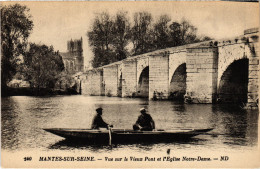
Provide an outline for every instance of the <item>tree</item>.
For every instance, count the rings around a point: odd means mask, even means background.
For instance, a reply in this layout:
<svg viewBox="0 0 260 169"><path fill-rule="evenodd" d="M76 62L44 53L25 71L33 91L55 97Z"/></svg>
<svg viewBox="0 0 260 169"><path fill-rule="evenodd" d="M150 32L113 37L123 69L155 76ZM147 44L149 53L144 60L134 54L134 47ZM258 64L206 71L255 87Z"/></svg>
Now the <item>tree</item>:
<svg viewBox="0 0 260 169"><path fill-rule="evenodd" d="M174 22L170 25L170 29L171 39L172 46L178 46L193 43L199 42L200 40L197 36L197 28L188 21L184 19L179 23L178 22Z"/></svg>
<svg viewBox="0 0 260 169"><path fill-rule="evenodd" d="M94 54L94 57L92 61L92 66L97 67L121 60L126 58L128 54L127 45L129 44L130 36L130 25L129 20L127 16L127 12L122 11L117 13L115 17L111 17L109 14L104 12L100 14L97 14L94 20L91 30L87 34L89 39L90 45Z"/></svg>
<svg viewBox="0 0 260 169"><path fill-rule="evenodd" d="M93 54L94 52L94 57L92 61L92 65L94 68L109 64L110 63L112 63L114 59L111 58L115 58L114 57L111 50L105 50L101 47L99 46L95 46L92 48Z"/></svg>
<svg viewBox="0 0 260 169"><path fill-rule="evenodd" d="M115 57L112 54L112 48L111 50L113 38L112 32L113 28L113 23L112 19L108 13L102 12L104 13L99 14L95 17L94 22L91 29L92 30L87 33L89 39L90 45L94 54L94 58L92 61L92 66L95 67L103 66L104 65L116 61Z"/></svg>
<svg viewBox="0 0 260 169"><path fill-rule="evenodd" d="M128 54L127 48L126 48L129 43L130 37L131 39L130 28L130 24L129 20L127 16L127 12L124 12L122 11L117 13L113 23L113 27L112 31L113 39L112 43L115 50L114 52L116 56L117 61L121 60L126 58Z"/></svg>
<svg viewBox="0 0 260 169"><path fill-rule="evenodd" d="M24 68L23 72L26 79L30 84L32 88L37 88L39 92L41 88L53 89L54 88L57 81L60 73L64 70L64 65L61 57L58 52L55 52L52 46L49 47L45 45L39 45L32 43L30 45L29 51L25 52L24 59Z"/></svg>
<svg viewBox="0 0 260 169"><path fill-rule="evenodd" d="M199 39L202 39L199 41L207 41L212 40L212 38L208 36L203 36Z"/></svg>
<svg viewBox="0 0 260 169"><path fill-rule="evenodd" d="M171 20L169 16L167 15L163 15L161 16L160 16L159 20L154 24L153 29L154 39L153 43L156 49L161 49L166 48L170 46L170 34L169 25L168 25Z"/></svg>
<svg viewBox="0 0 260 169"><path fill-rule="evenodd" d="M64 90L68 90L68 89L73 87L74 84L75 86L75 80L73 76L64 71L61 72L61 73L57 75L57 80L58 78L57 82L56 80L55 89Z"/></svg>
<svg viewBox="0 0 260 169"><path fill-rule="evenodd" d="M153 48L152 44L151 29L152 16L150 13L146 12L138 12L134 14L134 25L132 28L132 35L133 49L134 55L145 53L149 51Z"/></svg>
<svg viewBox="0 0 260 169"><path fill-rule="evenodd" d="M175 22L170 23L171 20L169 16L163 14L153 25L152 20L152 15L147 12L140 12L134 13L133 24L131 28L129 19L127 16L127 12L122 11L117 13L115 17L111 16L107 13L102 13L97 15L94 20L91 30L87 34L89 38L89 43L92 48L94 55L92 62L92 67L99 67L105 65L124 59L128 56L130 52L127 48L129 44L132 44L133 46L131 54L136 55L146 53L155 50L198 42L210 38L197 38L197 28L188 21L184 19L179 23Z"/></svg>
<svg viewBox="0 0 260 169"><path fill-rule="evenodd" d="M198 42L199 40L197 38L197 28L186 20L182 20L181 24L180 22L181 26L181 37L182 41L186 44L195 43L193 42Z"/></svg>
<svg viewBox="0 0 260 169"><path fill-rule="evenodd" d="M173 46L178 46L184 44L181 38L181 25L177 22L173 22L170 26L170 44L171 42L170 46L172 47Z"/></svg>
<svg viewBox="0 0 260 169"><path fill-rule="evenodd" d="M33 28L33 22L31 19L31 15L29 14L29 10L26 6L22 6L18 4L7 6L1 7L1 63L1 83L2 91L4 91L7 86L7 84L12 78L16 72L17 61L20 60L18 56L24 54L27 44L27 40Z"/></svg>

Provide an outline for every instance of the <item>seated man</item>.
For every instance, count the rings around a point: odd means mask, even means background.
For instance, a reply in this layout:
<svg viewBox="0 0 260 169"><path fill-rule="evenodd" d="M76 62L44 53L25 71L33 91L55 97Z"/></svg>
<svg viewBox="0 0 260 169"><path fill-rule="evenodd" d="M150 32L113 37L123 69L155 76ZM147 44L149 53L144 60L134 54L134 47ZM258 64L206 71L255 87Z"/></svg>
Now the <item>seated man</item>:
<svg viewBox="0 0 260 169"><path fill-rule="evenodd" d="M145 108L141 108L143 109L140 109L141 114L138 118L136 122L133 126L134 131L135 130L148 131L153 131L151 130L155 129L155 124L151 116L149 116L151 115L146 113L146 109Z"/></svg>
<svg viewBox="0 0 260 169"><path fill-rule="evenodd" d="M97 108L96 111L97 113L93 120L92 124L91 129L108 128L109 126L112 127L113 127L113 125L109 125L105 122L103 121L102 116L102 110L104 109L100 108Z"/></svg>

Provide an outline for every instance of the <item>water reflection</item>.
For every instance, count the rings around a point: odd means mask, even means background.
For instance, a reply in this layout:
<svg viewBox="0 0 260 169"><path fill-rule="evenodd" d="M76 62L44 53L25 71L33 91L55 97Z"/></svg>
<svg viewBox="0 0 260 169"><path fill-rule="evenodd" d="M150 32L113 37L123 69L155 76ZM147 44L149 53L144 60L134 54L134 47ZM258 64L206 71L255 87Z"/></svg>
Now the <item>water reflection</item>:
<svg viewBox="0 0 260 169"><path fill-rule="evenodd" d="M240 109L239 107L230 105L220 105L216 106L213 106L213 111L215 115L214 119L217 119L216 123L216 127L225 134L229 135L227 136L229 137L223 137L223 142L224 144L233 145L238 145L251 146L257 143L258 133L258 113L257 111L247 110Z"/></svg>
<svg viewBox="0 0 260 169"><path fill-rule="evenodd" d="M111 146L107 144L103 143L90 143L78 140L70 140L64 139L48 146L48 149L56 150L68 150L79 149L86 150L94 152L101 151L116 151L122 149L135 149L139 151L149 151L153 149L162 148L166 149L168 147L175 147L173 148L180 147L188 147L191 145L203 145L208 141L207 139L195 138L188 138L190 139L176 141L174 142L141 142L135 143L137 142L117 143L113 143Z"/></svg>
<svg viewBox="0 0 260 169"><path fill-rule="evenodd" d="M187 142L164 143L148 144L120 144L114 145L113 149L119 150L124 149L133 149L136 151L144 151L166 149L170 147L185 149L191 149L199 146L208 147L211 149L226 148L231 148L240 149L242 145L246 148L257 146L258 130L258 110L244 110L236 106L228 105L224 105L196 104L190 105L167 101L148 101L144 99L119 98L115 97L98 97L76 96L35 97L17 96L2 98L1 112L2 148L8 150L37 149L41 149L46 151L58 149L87 149L95 151L99 151L110 148L105 145L90 145L66 142L62 138L46 132L41 129L54 127L61 128L90 128L93 116L94 116L96 107L101 107L104 109L103 116L104 120L118 128L130 129L135 122L139 114L140 107L146 107L156 123L156 129L191 128L215 128L211 134L198 136Z"/></svg>
<svg viewBox="0 0 260 169"><path fill-rule="evenodd" d="M106 144L91 144L85 143L81 141L77 141L73 140L75 141L66 140L63 140L59 141L57 143L53 144L48 147L50 149L55 149L68 150L72 149L71 150L75 148L80 149L89 149L87 150L95 152L101 150L105 150L109 151L111 150L111 146L110 146Z"/></svg>

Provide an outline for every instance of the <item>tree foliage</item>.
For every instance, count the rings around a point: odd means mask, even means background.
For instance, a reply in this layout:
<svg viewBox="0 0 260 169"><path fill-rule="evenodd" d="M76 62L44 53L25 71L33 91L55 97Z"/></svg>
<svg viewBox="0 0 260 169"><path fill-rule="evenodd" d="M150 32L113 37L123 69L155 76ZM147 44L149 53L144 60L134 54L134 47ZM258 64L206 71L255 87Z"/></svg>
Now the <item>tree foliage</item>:
<svg viewBox="0 0 260 169"><path fill-rule="evenodd" d="M170 41L172 46L177 46L182 44L183 43L181 39L181 25L177 22L172 22L169 27L169 29L170 37L169 35Z"/></svg>
<svg viewBox="0 0 260 169"><path fill-rule="evenodd" d="M39 45L32 43L30 45L29 51L25 52L24 59L24 68L23 72L26 79L30 84L32 88L47 88L51 89L55 87L55 83L56 83L59 77L59 75L64 69L64 65L61 57L58 52L55 52L52 46L50 47L49 47L45 45Z"/></svg>
<svg viewBox="0 0 260 169"><path fill-rule="evenodd" d="M6 87L7 83L12 79L16 72L17 63L19 59L18 55L23 55L27 45L27 40L33 28L33 22L29 13L29 9L25 6L22 6L18 4L7 6L1 7L1 63L1 83L2 89Z"/></svg>
<svg viewBox="0 0 260 169"><path fill-rule="evenodd" d="M188 44L192 43L197 42L200 40L198 39L197 38L197 28L188 21L186 20L182 20L180 24L180 29L181 37L180 35L181 41L182 43L180 45Z"/></svg>
<svg viewBox="0 0 260 169"><path fill-rule="evenodd" d="M95 18L92 27L91 31L88 32L88 36L90 44L90 45L95 56L93 60L92 61L92 65L93 67L97 67L105 65L119 60L125 59L128 53L127 52L126 46L128 45L130 36L130 24L126 12L118 12L115 17L116 18L111 17L109 14L104 12L105 13L98 14Z"/></svg>
<svg viewBox="0 0 260 169"><path fill-rule="evenodd" d="M132 30L132 42L134 46L133 50L134 55L140 54L148 52L150 48L152 48L151 26L152 20L152 16L150 13L146 12L138 12L134 14L134 24L131 30Z"/></svg>
<svg viewBox="0 0 260 169"><path fill-rule="evenodd" d="M94 68L95 67L101 66L107 64L116 60L113 58L112 49L112 44L113 38L112 40L113 23L112 19L109 15L109 14L104 12L100 14L95 17L94 22L92 26L92 31L88 32L88 35L89 41L95 56L92 62Z"/></svg>
<svg viewBox="0 0 260 169"><path fill-rule="evenodd" d="M170 35L169 24L171 20L169 16L167 15L162 15L154 25L153 28L154 39L153 43L155 47L155 49L161 49L166 48L170 46L171 46L171 41L169 40L174 38L170 38Z"/></svg>
<svg viewBox="0 0 260 169"><path fill-rule="evenodd" d="M136 55L141 54L160 49L194 43L211 39L210 37L198 37L197 32L197 28L188 21L189 20L182 19L181 22L171 21L171 18L167 15L161 15L154 23L151 13L143 11L134 13L133 18L133 22L131 26L130 20L126 12L121 11L116 14L115 17L111 16L107 13L102 13L97 15L94 21L91 29L88 33L89 41L93 51L94 55L92 62L92 67L97 67L101 66L117 61L121 60L131 55ZM132 48L128 47L132 45Z"/></svg>
<svg viewBox="0 0 260 169"><path fill-rule="evenodd" d="M116 14L113 24L113 29L112 33L113 37L112 43L114 48L114 51L116 55L116 60L121 60L126 58L128 54L127 48L127 44L128 46L131 35L130 28L130 24L129 20L127 16L127 12L125 12L121 11Z"/></svg>
<svg viewBox="0 0 260 169"><path fill-rule="evenodd" d="M56 76L57 78L56 84L55 85L55 89L64 90L68 90L68 89L73 87L74 84L75 86L75 80L73 76L65 71L62 72Z"/></svg>
<svg viewBox="0 0 260 169"><path fill-rule="evenodd" d="M168 47L174 46L178 46L187 44L194 43L201 41L197 36L197 28L188 21L184 19L179 23L178 22L174 22L169 26L170 32L170 46Z"/></svg>

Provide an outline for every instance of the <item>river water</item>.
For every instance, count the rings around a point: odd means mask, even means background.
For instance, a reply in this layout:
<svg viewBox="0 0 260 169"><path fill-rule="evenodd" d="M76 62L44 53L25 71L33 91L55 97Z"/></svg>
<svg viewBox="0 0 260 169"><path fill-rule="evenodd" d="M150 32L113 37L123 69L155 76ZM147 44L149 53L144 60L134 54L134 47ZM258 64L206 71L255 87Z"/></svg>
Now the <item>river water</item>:
<svg viewBox="0 0 260 169"><path fill-rule="evenodd" d="M149 101L145 99L133 98L104 97L100 96L89 96L78 95L74 96L35 97L23 96L15 96L2 98L1 113L1 133L2 151L13 152L27 151L34 150L48 152L85 152L97 154L104 153L122 153L126 152L139 153L154 153L165 152L169 149L173 151L181 150L189 153L202 150L215 151L221 150L234 152L239 151L252 150L256 148L258 144L258 110L241 110L238 106L226 105L198 104L185 104L168 101ZM105 145L80 145L68 143L59 137L44 131L43 128L90 128L92 120L95 114L95 110L98 106L103 108L103 119L108 123L114 125L114 128L132 128L139 114L139 109L145 107L154 119L157 129L190 128L208 128L215 127L211 134L197 136L187 142L160 143L156 144L130 144L114 145L113 149Z"/></svg>

